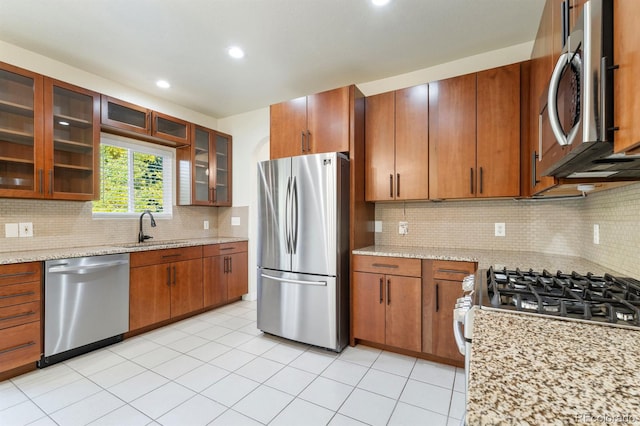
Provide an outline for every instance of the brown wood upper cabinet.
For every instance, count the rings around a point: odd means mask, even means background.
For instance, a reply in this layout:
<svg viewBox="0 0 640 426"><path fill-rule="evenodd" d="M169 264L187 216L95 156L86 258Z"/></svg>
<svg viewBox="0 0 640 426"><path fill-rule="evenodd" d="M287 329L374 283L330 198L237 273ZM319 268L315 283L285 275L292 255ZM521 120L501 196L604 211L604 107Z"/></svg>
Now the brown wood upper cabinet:
<svg viewBox="0 0 640 426"><path fill-rule="evenodd" d="M633 0L615 0L613 4L614 32L614 61L619 67L614 73L613 85L614 89L614 123L619 129L614 136L614 149L615 153L627 152L631 154L640 154L640 121L637 117L640 110L640 81L638 77L640 73L640 34L637 30L637 18L640 14L640 2Z"/></svg>
<svg viewBox="0 0 640 426"><path fill-rule="evenodd" d="M143 139L148 141L176 147L189 145L191 140L190 124L186 121L121 100L102 95L101 121L105 131Z"/></svg>
<svg viewBox="0 0 640 426"><path fill-rule="evenodd" d="M0 62L0 167L3 171L0 181L0 197L45 198L68 200L91 200L98 193L99 127L99 94Z"/></svg>
<svg viewBox="0 0 640 426"><path fill-rule="evenodd" d="M350 121L350 103L351 85L272 105L270 109L270 158L273 159L307 154L327 152L349 152Z"/></svg>
<svg viewBox="0 0 640 426"><path fill-rule="evenodd" d="M447 199L519 196L520 189L520 63L435 82L429 84L429 195L431 199Z"/></svg>
<svg viewBox="0 0 640 426"><path fill-rule="evenodd" d="M428 84L422 85L366 97L365 116L365 196L367 201L412 200L427 199L429 195L428 190Z"/></svg>
<svg viewBox="0 0 640 426"><path fill-rule="evenodd" d="M192 125L192 145L177 149L178 163L178 205L232 206L232 136L197 125Z"/></svg>

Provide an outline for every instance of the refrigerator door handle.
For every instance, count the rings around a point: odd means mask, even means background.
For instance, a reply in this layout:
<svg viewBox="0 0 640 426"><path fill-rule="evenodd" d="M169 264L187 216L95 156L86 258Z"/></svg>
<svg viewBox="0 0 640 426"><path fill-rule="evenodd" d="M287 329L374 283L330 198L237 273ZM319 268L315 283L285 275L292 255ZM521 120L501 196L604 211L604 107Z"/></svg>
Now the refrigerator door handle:
<svg viewBox="0 0 640 426"><path fill-rule="evenodd" d="M280 282L305 285L323 286L327 286L327 281L315 281L299 280L283 278L274 276L267 274L262 273L261 275L262 277Z"/></svg>
<svg viewBox="0 0 640 426"><path fill-rule="evenodd" d="M292 199L292 228L291 232L293 232L293 241L292 239L291 248L294 255L297 251L298 231L298 202L297 179L293 176Z"/></svg>
<svg viewBox="0 0 640 426"><path fill-rule="evenodd" d="M287 254L291 254L291 242L289 225L290 225L289 221L290 215L289 211L290 211L291 187L291 177L288 178L285 200L285 205L284 232L286 251Z"/></svg>

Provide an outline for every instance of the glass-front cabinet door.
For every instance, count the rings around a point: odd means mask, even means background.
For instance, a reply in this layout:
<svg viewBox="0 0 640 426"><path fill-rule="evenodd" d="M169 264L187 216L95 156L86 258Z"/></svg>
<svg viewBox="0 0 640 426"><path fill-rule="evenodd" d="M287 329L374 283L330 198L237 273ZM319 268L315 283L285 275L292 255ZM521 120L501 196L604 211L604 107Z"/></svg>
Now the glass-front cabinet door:
<svg viewBox="0 0 640 426"><path fill-rule="evenodd" d="M100 95L91 91L47 78L45 82L45 115L46 167L45 186L46 196L59 199L90 200L97 194L99 169Z"/></svg>
<svg viewBox="0 0 640 426"><path fill-rule="evenodd" d="M43 171L40 164L43 155L42 148L42 100L43 80L42 76L4 63L0 63L0 196L7 197L16 197L37 198L43 196Z"/></svg>
<svg viewBox="0 0 640 426"><path fill-rule="evenodd" d="M215 169L214 204L220 206L232 206L231 168L232 162L232 136L217 132L215 134Z"/></svg>
<svg viewBox="0 0 640 426"><path fill-rule="evenodd" d="M211 172L212 156L212 149L211 151L213 131L196 126L194 136L193 151L193 167L194 171L193 184L193 200L192 204L207 205L211 205L213 201L212 192L213 194L213 177Z"/></svg>

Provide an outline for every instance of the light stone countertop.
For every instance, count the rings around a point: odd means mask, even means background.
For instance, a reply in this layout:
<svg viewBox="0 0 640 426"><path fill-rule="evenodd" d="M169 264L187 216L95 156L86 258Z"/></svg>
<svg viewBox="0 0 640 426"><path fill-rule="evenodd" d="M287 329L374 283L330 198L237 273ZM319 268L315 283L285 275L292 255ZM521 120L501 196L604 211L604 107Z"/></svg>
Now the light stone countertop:
<svg viewBox="0 0 640 426"><path fill-rule="evenodd" d="M467 419L468 425L523 425L640 424L640 330L527 315L506 313L480 309L475 316L470 371L469 399Z"/></svg>
<svg viewBox="0 0 640 426"><path fill-rule="evenodd" d="M70 258L81 257L154 250L173 248L218 244L248 241L246 238L222 237L216 238L207 238L187 239L160 241L153 241L149 243L128 243L92 246L88 247L60 248L10 252L0 252L0 264L8 264Z"/></svg>
<svg viewBox="0 0 640 426"><path fill-rule="evenodd" d="M486 269L492 266L502 269L505 265L509 269L520 268L526 270L530 269L539 270L546 269L553 274L558 270L565 272L575 271L583 274L590 272L597 274L609 273L615 275L615 271L598 264L588 261L579 257L523 251L491 250L427 247L376 246L371 246L351 251L355 255L368 255L425 259L478 262L478 269Z"/></svg>

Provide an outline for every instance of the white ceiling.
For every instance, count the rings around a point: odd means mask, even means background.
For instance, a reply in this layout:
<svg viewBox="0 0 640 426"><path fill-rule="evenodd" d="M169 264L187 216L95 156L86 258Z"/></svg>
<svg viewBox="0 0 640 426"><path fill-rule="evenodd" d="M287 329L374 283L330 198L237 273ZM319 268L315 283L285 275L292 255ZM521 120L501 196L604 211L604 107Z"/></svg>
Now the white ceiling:
<svg viewBox="0 0 640 426"><path fill-rule="evenodd" d="M257 109L280 101L353 83L364 83L425 68L480 53L534 40L545 0L394 0L384 8L375 7L367 0L0 0L0 40L4 41L217 118ZM234 43L244 48L247 56L240 60L232 60L225 50ZM154 86L158 78L168 79L173 87L164 91Z"/></svg>

